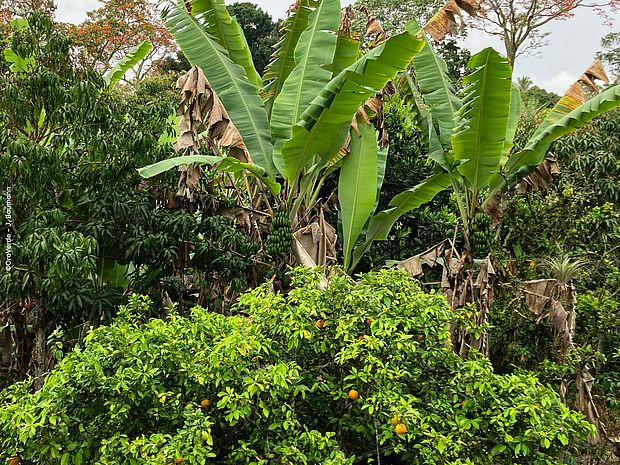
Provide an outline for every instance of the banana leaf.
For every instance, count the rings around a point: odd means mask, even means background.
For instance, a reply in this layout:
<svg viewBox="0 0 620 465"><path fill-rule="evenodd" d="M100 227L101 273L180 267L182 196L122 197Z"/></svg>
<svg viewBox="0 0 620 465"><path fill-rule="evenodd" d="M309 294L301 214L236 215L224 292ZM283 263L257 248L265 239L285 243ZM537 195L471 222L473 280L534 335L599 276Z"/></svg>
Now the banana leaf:
<svg viewBox="0 0 620 465"><path fill-rule="evenodd" d="M284 172L284 163L281 156L280 146L276 141L289 139L291 135L291 129L306 108L331 78L331 73L327 68L332 62L336 45L336 37L335 32L339 25L340 0L322 0L310 15L308 26L301 36L295 49L295 67L283 85L281 93L276 97L273 104L270 123L272 140L275 144L274 157L274 163L280 172Z"/></svg>
<svg viewBox="0 0 620 465"><path fill-rule="evenodd" d="M263 76L264 82L268 83L265 87L269 100L268 105L271 109L274 98L279 95L286 80L295 66L295 50L299 39L308 26L308 18L313 9L318 3L313 0L301 0L296 4L296 8L289 17L284 20L280 29L281 37L274 47L275 50Z"/></svg>
<svg viewBox="0 0 620 465"><path fill-rule="evenodd" d="M138 169L140 176L147 179L158 175L176 167L193 163L202 164L211 166L217 163L220 163L217 169L225 172L236 173L246 170L259 180L275 195L280 194L281 186L266 171L265 169L252 163L244 163L233 157L226 157L203 155L189 155L170 158Z"/></svg>
<svg viewBox="0 0 620 465"><path fill-rule="evenodd" d="M374 126L358 119L359 136L354 129L350 129L351 139L350 154L344 158L340 172L338 187L338 196L342 227L342 238L345 270L349 265L351 260L351 253L363 228L373 211L377 197L377 190L370 187L377 183L378 175L378 151L377 132Z"/></svg>
<svg viewBox="0 0 620 465"><path fill-rule="evenodd" d="M166 25L174 37L191 64L199 66L202 70L225 107L231 120L239 132L249 152L253 162L267 170L271 174L275 173L272 157L273 150L266 113L262 99L257 94L255 85L249 82L243 68L231 60L228 53L211 34L207 32L195 18L188 14L185 9L176 5L172 5L166 14Z"/></svg>
<svg viewBox="0 0 620 465"><path fill-rule="evenodd" d="M428 178L418 185L395 196L390 203L391 208L380 212L371 218L366 233L366 240L355 248L353 255L353 260L348 270L349 271L353 270L365 252L367 252L374 241L387 239L390 231L395 222L404 214L430 201L440 192L448 188L452 185L450 175L446 173L439 173Z"/></svg>
<svg viewBox="0 0 620 465"><path fill-rule="evenodd" d="M439 128L439 134L441 142L444 147L450 147L452 133L456 123L456 115L462 104L460 100L455 94L455 90L447 74L447 66L445 60L438 56L430 44L425 33L424 38L426 45L422 50L413 60L413 68L420 93Z"/></svg>
<svg viewBox="0 0 620 465"><path fill-rule="evenodd" d="M235 18L230 16L223 0L192 0L192 14L199 17L203 25L210 34L217 39L218 43L226 50L231 61L243 67L248 81L254 84L258 93L263 87L262 79L255 68L250 49L242 29Z"/></svg>
<svg viewBox="0 0 620 465"><path fill-rule="evenodd" d="M130 70L146 57L152 49L152 44L148 41L144 41L135 47L124 57L110 70L103 76L108 88L111 88Z"/></svg>
<svg viewBox="0 0 620 465"><path fill-rule="evenodd" d="M285 167L285 177L290 183L296 180L306 165L317 156L324 162L337 153L345 139L352 119L360 105L382 88L400 71L404 70L410 63L413 58L423 47L424 43L419 34L420 28L416 22L410 22L404 32L391 38L359 59L330 81L302 115L300 120L293 128L292 137L284 143L282 150Z"/></svg>
<svg viewBox="0 0 620 465"><path fill-rule="evenodd" d="M557 139L578 129L583 127L596 117L620 106L620 84L607 89L572 111L564 117L550 125L530 139L523 150L510 157L505 167L505 179L499 180L491 186L493 191L516 183L533 172L539 164L543 162L551 144Z"/></svg>
<svg viewBox="0 0 620 465"><path fill-rule="evenodd" d="M493 49L488 48L471 57L467 67L473 72L465 77L463 105L456 115L459 122L452 136L452 147L455 161L459 162L458 171L465 179L475 198L479 191L488 185L493 175L497 174L504 149L510 111L512 84L512 71L508 61Z"/></svg>

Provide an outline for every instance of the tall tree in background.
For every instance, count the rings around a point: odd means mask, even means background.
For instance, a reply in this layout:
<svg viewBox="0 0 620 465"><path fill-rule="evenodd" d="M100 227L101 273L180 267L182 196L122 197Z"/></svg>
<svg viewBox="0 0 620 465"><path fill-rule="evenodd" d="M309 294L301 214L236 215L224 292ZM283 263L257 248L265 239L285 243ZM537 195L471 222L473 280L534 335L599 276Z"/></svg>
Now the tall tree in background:
<svg viewBox="0 0 620 465"><path fill-rule="evenodd" d="M137 79L142 78L148 71L146 64L150 62L155 58L175 49L173 40L162 24L157 3L150 0L105 0L102 7L87 14L87 19L82 23L76 26L69 26L68 34L77 46L79 51L78 55L80 63L84 66L106 72L121 58L127 54L132 48L146 40L150 41L153 47L143 61L135 70Z"/></svg>
<svg viewBox="0 0 620 465"><path fill-rule="evenodd" d="M608 33L600 42L603 49L599 54L599 57L608 65L608 69L614 77L616 83L620 83L620 32Z"/></svg>
<svg viewBox="0 0 620 465"><path fill-rule="evenodd" d="M500 37L504 44L510 64L514 65L516 58L521 55L530 53L546 44L545 40L549 33L542 31L542 27L553 21L567 20L574 16L574 11L579 8L588 8L595 9L605 20L609 22L609 12L617 10L620 5L618 0L599 1L601 2L582 0L482 0L480 15L474 26L490 34Z"/></svg>
<svg viewBox="0 0 620 465"><path fill-rule="evenodd" d="M52 16L56 9L55 1L51 0L0 0L0 22L7 19L17 16L23 17L27 16L36 10L41 11L48 15Z"/></svg>

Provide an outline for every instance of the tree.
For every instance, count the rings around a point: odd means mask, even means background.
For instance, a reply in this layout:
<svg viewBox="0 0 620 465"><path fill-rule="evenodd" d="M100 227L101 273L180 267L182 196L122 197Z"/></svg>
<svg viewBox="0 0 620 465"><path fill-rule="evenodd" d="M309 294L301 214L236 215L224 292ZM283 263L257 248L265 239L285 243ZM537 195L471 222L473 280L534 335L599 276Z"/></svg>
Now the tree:
<svg viewBox="0 0 620 465"><path fill-rule="evenodd" d="M617 83L620 83L620 33L610 33L601 39L601 45L603 49L599 54L599 56L609 67Z"/></svg>
<svg viewBox="0 0 620 465"><path fill-rule="evenodd" d="M166 78L146 79L129 89L111 87L112 82L92 70L73 66L70 41L48 17L37 12L21 23L9 38L7 60L0 61L0 118L7 123L0 125L0 185L4 186L0 201L4 217L8 207L10 219L2 222L2 231L11 235L12 243L0 242L0 257L11 253L11 266L0 273L0 326L6 327L15 343L1 358L8 357L13 368L9 378L22 379L27 375L35 376L38 387L50 362L45 341L56 330L77 341L83 328L110 320L129 289L149 295L156 301L175 299L182 307L196 304L216 308L231 299L261 273L252 259L258 248L249 237L216 212L226 204L218 190L198 186L193 205L176 195L178 181L174 175L151 182L141 179L136 168L170 157L176 99L170 81L160 82ZM4 189L11 189L10 206Z"/></svg>
<svg viewBox="0 0 620 465"><path fill-rule="evenodd" d="M473 264L476 252L476 242L483 242L487 233L477 234L477 223L484 222L484 210L499 220L497 208L498 194L537 171L539 165L544 164L551 143L560 137L584 126L594 118L620 105L620 86L611 87L588 101L581 84L592 86L594 78L607 79L597 66L590 67L548 114L521 149L513 152L514 138L519 120L521 104L518 88L511 84L512 70L507 60L492 49L486 49L471 58L469 64L470 72L463 81L468 90L463 99L457 98L445 74L446 66L428 45L413 61L416 82L410 81L414 94L419 95L418 111L430 113L432 119L426 123L429 130L429 156L437 164L437 172L425 181L393 198L389 208L374 216L367 227L366 242L359 246L358 258L374 240L385 240L395 222L405 213L433 199L436 194L448 188L452 189L458 208L462 229L463 245L461 250L451 252L459 257L446 270L446 289L452 306L460 306L467 302L475 303L478 311L476 318L481 326L486 321L491 304L494 273L490 257L485 258L475 280ZM488 348L484 331L480 339L456 334L453 340L456 349L463 354L470 346L486 352ZM419 270L422 259L418 256L417 261Z"/></svg>
<svg viewBox="0 0 620 465"><path fill-rule="evenodd" d="M0 394L0 461L13 457L33 465L76 462L106 464L233 463L243 465L270 463L321 465L359 465L377 463L443 465L466 464L569 464L592 428L579 413L569 411L555 392L527 373L498 376L484 357L461 359L446 346L451 322L465 317L463 312L452 312L441 295L422 292L418 284L401 271L386 270L361 276L357 283L343 273L333 277L325 290L318 289L323 278L319 270L295 269L290 277L293 286L288 294L274 294L266 284L241 296L232 314L224 315L196 307L184 318L171 308L167 319L148 319L151 303L147 298L134 295L113 324L91 331L81 349L67 355L49 375L42 390L29 394L29 382L19 383Z"/></svg>
<svg viewBox="0 0 620 465"><path fill-rule="evenodd" d="M35 11L40 11L50 16L54 14L56 7L53 0L0 0L0 10L2 17L26 17Z"/></svg>
<svg viewBox="0 0 620 465"><path fill-rule="evenodd" d="M439 8L445 4L445 0L409 0L405 1L395 0L359 0L355 2L355 8L359 10L362 5L367 8L372 15L381 21L381 25L388 34L396 34L408 21L415 20L421 23L425 22L433 16Z"/></svg>
<svg viewBox="0 0 620 465"><path fill-rule="evenodd" d="M477 27L492 35L500 37L505 47L507 57L511 66L514 66L515 60L521 55L529 53L545 45L545 38L549 35L540 29L549 22L567 20L573 16L576 9L581 8L590 8L597 9L604 16L609 9L616 10L619 4L617 0L612 0L600 2L584 0L481 0L480 18L474 23Z"/></svg>
<svg viewBox="0 0 620 465"><path fill-rule="evenodd" d="M69 25L68 33L78 50L78 58L81 65L104 73L111 69L114 64L128 53L132 48L145 41L149 41L153 46L151 50L134 71L138 80L144 77L148 71L150 63L156 58L174 50L173 40L161 22L159 10L156 3L151 0L105 0L101 8L87 13L87 19L79 25Z"/></svg>
<svg viewBox="0 0 620 465"><path fill-rule="evenodd" d="M257 73L242 29L221 2L194 0L191 4L192 15L184 8L173 6L167 18L167 24L187 58L202 70L214 92L220 99L243 144L246 155L268 175L280 175L286 182L282 195L276 201L288 216L295 231L311 223L321 187L327 177L339 167L344 174L339 177L339 198L342 215L345 263L350 263L352 250L367 219L374 209L378 190L382 182L385 151L380 149L377 131L368 121L366 110L355 113L394 77L398 71L405 69L424 45L419 36L420 27L414 23L408 24L405 30L360 57L358 40L351 37L349 28L341 24L340 2L336 0L298 2L282 26L283 35L263 79ZM380 110L381 104L378 99L371 104L370 113ZM185 164L187 159L179 156L174 163ZM367 190L368 185L378 186L373 190Z"/></svg>

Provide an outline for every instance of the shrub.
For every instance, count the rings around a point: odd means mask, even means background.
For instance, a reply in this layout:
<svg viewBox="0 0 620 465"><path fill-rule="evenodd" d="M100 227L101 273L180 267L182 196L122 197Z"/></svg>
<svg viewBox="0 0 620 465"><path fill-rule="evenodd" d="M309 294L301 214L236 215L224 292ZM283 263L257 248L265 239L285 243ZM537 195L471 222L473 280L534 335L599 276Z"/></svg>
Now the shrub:
<svg viewBox="0 0 620 465"><path fill-rule="evenodd" d="M454 354L447 343L452 315L442 295L423 293L417 284L403 273L391 270L362 275L357 283L347 276L334 276L326 290L318 290L320 272L296 269L291 276L292 289L288 295L270 293L267 284L243 295L230 317L196 308L185 318L172 311L168 318L145 321L150 303L147 297L134 296L112 325L91 331L82 347L67 355L49 375L42 390L30 394L28 382L16 384L1 394L0 450L32 464L162 464L179 463L274 464L362 464L377 459L390 464L555 464L567 459L571 446L593 430L579 414L569 411L553 391L528 374L495 375L487 359L475 356L465 361Z"/></svg>

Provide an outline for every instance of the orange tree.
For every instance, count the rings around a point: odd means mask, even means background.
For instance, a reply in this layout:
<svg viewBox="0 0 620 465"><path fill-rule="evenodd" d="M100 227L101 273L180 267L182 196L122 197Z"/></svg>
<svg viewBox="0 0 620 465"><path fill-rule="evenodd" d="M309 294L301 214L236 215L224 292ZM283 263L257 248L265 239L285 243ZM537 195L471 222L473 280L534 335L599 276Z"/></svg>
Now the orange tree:
<svg viewBox="0 0 620 465"><path fill-rule="evenodd" d="M133 47L147 40L153 45L152 49L135 71L138 79L144 76L148 70L147 64L153 59L175 49L172 39L161 22L157 4L149 0L105 0L102 7L87 14L87 18L82 24L70 26L68 30L69 36L78 48L81 65L104 72L108 71L117 61L126 55Z"/></svg>
<svg viewBox="0 0 620 465"><path fill-rule="evenodd" d="M242 296L231 315L216 314L196 307L188 317L180 317L172 308L167 319L147 319L150 301L135 295L113 324L91 331L83 347L66 356L49 375L41 391L28 393L29 382L17 384L0 394L0 449L6 458L17 457L28 464L114 464L227 463L244 464L301 463L322 465L375 463L408 464L546 464L571 463L571 455L592 428L579 413L569 411L553 391L528 374L495 375L487 359L472 355L466 360L458 357L446 343L453 314L442 295L422 293L417 283L400 271L384 271L361 276L357 283L345 275L334 276L325 290L317 289L322 277L320 270L299 269L292 272L290 294L273 294L266 284Z"/></svg>

